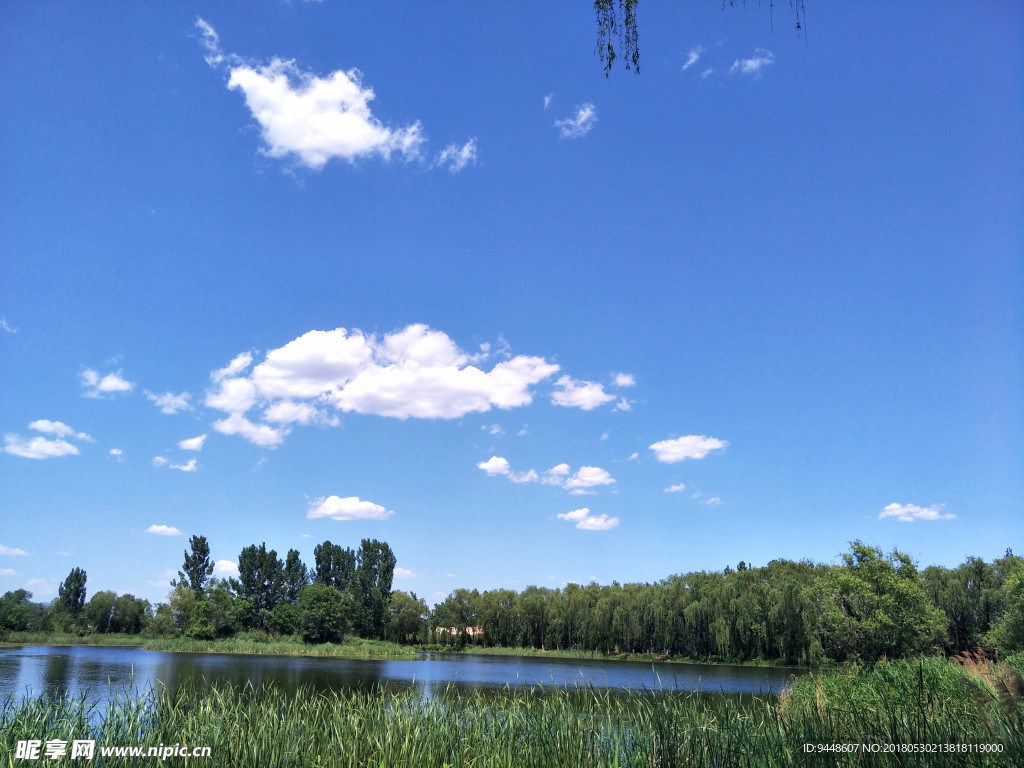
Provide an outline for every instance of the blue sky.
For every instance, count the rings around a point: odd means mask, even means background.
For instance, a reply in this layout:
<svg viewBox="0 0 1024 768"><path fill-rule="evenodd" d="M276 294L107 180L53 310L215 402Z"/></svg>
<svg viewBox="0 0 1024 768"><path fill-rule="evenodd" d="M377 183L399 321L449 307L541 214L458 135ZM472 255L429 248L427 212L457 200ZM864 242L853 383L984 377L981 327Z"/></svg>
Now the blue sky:
<svg viewBox="0 0 1024 768"><path fill-rule="evenodd" d="M0 8L0 281L0 517L0 592L25 586L46 601L73 565L87 569L90 586L162 600L191 534L205 535L224 574L247 544L299 550L306 561L324 538L353 547L365 536L389 541L399 560L395 585L435 602L453 589L657 580L674 573L787 558L832 562L852 539L909 552L924 566L1024 549L1022 219L1024 208L1024 11L1014 3L981 3L960 9L896 3L865 10L809 2L805 35L795 33L787 10L702 3L640 5L641 74L601 71L589 2L544 9L504 4L356 4L296 2L59 5L11 2Z"/></svg>

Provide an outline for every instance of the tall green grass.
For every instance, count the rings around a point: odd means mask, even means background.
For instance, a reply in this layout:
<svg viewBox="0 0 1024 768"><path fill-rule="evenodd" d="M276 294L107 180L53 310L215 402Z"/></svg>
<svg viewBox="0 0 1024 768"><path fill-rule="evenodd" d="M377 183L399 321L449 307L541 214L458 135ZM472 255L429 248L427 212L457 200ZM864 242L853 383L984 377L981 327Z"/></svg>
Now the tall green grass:
<svg viewBox="0 0 1024 768"><path fill-rule="evenodd" d="M304 642L299 636L275 637L263 632L245 632L231 637L205 640L182 637L150 637L143 635L97 634L80 636L71 634L12 632L5 636L5 643L16 644L122 646L140 646L147 650L177 652L229 653L243 654L298 655L333 657L394 659L415 658L418 653L414 647L400 645L392 642L351 637L340 643L313 644Z"/></svg>
<svg viewBox="0 0 1024 768"><path fill-rule="evenodd" d="M121 699L100 718L85 705L65 699L8 700L0 712L0 748L13 755L18 739L95 738L99 746L185 744L212 747L212 758L185 763L212 766L406 766L410 768L456 766L552 766L736 766L773 768L777 766L1024 766L1024 688L1005 697L983 680L985 673L936 658L797 680L779 701L637 693L618 695L596 690L509 690L498 696L444 694L424 699L414 692L350 691L324 693L305 688L289 695L273 688L185 688L173 696L163 691ZM805 743L908 744L988 744L1003 748L1001 752L871 753L806 753ZM986 673L1020 681L1020 663ZM89 765L118 766L134 764L122 758L101 760L98 754Z"/></svg>

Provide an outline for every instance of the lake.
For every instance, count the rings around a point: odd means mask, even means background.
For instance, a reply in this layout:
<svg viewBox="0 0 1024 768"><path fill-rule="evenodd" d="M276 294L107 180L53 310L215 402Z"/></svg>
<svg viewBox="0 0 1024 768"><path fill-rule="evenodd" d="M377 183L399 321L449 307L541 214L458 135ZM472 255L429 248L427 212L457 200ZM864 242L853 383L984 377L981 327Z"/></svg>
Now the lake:
<svg viewBox="0 0 1024 768"><path fill-rule="evenodd" d="M257 687L273 684L289 692L303 685L322 690L382 687L391 690L415 689L427 698L445 691L468 692L544 686L594 687L599 689L767 695L777 694L784 688L794 670L787 669L714 665L654 663L459 654L425 654L414 660L374 660L284 656L159 652L127 647L71 646L21 646L0 649L0 696L35 696L48 692L67 692L76 697L84 695L102 704L112 694L131 686L141 690L158 683L173 691L187 681L207 685L218 680Z"/></svg>

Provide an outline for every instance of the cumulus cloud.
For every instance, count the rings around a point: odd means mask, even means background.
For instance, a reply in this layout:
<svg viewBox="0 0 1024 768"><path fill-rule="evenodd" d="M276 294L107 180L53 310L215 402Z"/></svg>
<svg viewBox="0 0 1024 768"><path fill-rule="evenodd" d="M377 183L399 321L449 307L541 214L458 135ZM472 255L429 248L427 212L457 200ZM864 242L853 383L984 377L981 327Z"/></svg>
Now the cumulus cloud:
<svg viewBox="0 0 1024 768"><path fill-rule="evenodd" d="M216 30L201 18L195 23L207 52L206 62L215 67L226 67L229 73L227 88L242 92L247 106L260 127L266 155L276 158L294 157L302 164L314 170L321 169L330 159L340 159L351 163L363 158L378 157L388 161L395 154L410 160L420 157L424 140L421 123L416 121L404 127L388 128L371 111L369 104L376 97L373 89L364 85L362 73L357 69L337 70L323 77L301 69L294 61L275 57L263 65L222 52ZM476 143L470 142L473 155Z"/></svg>
<svg viewBox="0 0 1024 768"><path fill-rule="evenodd" d="M943 519L954 519L955 515L948 513L943 513L944 504L935 504L928 507L921 507L916 505L891 503L885 507L879 515L879 519L890 517L896 517L899 522L912 522L916 520L922 520L931 521Z"/></svg>
<svg viewBox="0 0 1024 768"><path fill-rule="evenodd" d="M620 372L615 374L614 380L615 386L622 388L632 387L635 386L635 376L628 373Z"/></svg>
<svg viewBox="0 0 1024 768"><path fill-rule="evenodd" d="M491 476L504 476L514 483L528 483L537 482L548 485L553 485L567 489L573 494L591 493L591 488L612 484L616 482L607 471L599 467L583 466L573 474L569 465L562 462L541 474L533 469L521 472L513 472L507 459L495 455L486 461L478 463L477 467Z"/></svg>
<svg viewBox="0 0 1024 768"><path fill-rule="evenodd" d="M94 442L93 438L83 432L78 432L71 427L62 422L43 419L34 421L29 424L29 428L42 433L53 435L58 438L71 437L90 442Z"/></svg>
<svg viewBox="0 0 1024 768"><path fill-rule="evenodd" d="M491 435L502 435L506 432L500 425L495 423L490 425L482 425L481 429L487 431Z"/></svg>
<svg viewBox="0 0 1024 768"><path fill-rule="evenodd" d="M120 448L111 448L108 453L111 456L119 457L122 456L123 452Z"/></svg>
<svg viewBox="0 0 1024 768"><path fill-rule="evenodd" d="M183 450L200 451L207 437L206 433L196 437L182 440L178 442L178 447Z"/></svg>
<svg viewBox="0 0 1024 768"><path fill-rule="evenodd" d="M608 530L617 526L619 522L618 518L610 517L606 514L595 515L591 515L589 508L582 508L565 513L561 513L557 514L557 518L576 523L575 527L582 530L588 530L595 531Z"/></svg>
<svg viewBox="0 0 1024 768"><path fill-rule="evenodd" d="M16 434L4 434L4 452L24 458L43 459L79 454L78 448L72 444L62 439L55 439L51 440L41 437L24 438Z"/></svg>
<svg viewBox="0 0 1024 768"><path fill-rule="evenodd" d="M154 524L147 528L145 532L152 534L163 536L176 536L181 535L181 531L175 527L164 525L158 525Z"/></svg>
<svg viewBox="0 0 1024 768"><path fill-rule="evenodd" d="M595 106L589 102L576 106L576 112L572 117L556 121L554 125L559 128L560 137L564 139L578 139L586 135L593 127L597 119L597 114Z"/></svg>
<svg viewBox="0 0 1024 768"><path fill-rule="evenodd" d="M239 435L256 445L264 447L274 447L280 444L288 433L287 429L276 429L264 424L255 424L239 413L233 413L226 418L215 421L212 428L225 435Z"/></svg>
<svg viewBox="0 0 1024 768"><path fill-rule="evenodd" d="M717 497L712 497L708 499L703 503L708 506L713 507L720 505L722 502L720 498L716 496Z"/></svg>
<svg viewBox="0 0 1024 768"><path fill-rule="evenodd" d="M673 463L689 459L703 459L711 450L723 449L728 445L727 441L701 435L687 435L678 438L660 441L649 446L659 461L666 463Z"/></svg>
<svg viewBox="0 0 1024 768"><path fill-rule="evenodd" d="M382 506L368 501L364 501L355 496L342 498L333 495L313 500L307 512L307 518L313 519L320 518L328 518L340 521L367 519L383 520L395 513L389 510Z"/></svg>
<svg viewBox="0 0 1024 768"><path fill-rule="evenodd" d="M477 160L477 138L473 138L460 147L455 144L449 144L438 155L435 161L435 166L447 166L450 173L457 173L469 165L475 165Z"/></svg>
<svg viewBox="0 0 1024 768"><path fill-rule="evenodd" d="M729 74L733 74L738 73L755 77L759 77L761 73L762 69L774 63L775 57L771 51L766 49L755 49L753 56L747 59L737 59L729 69Z"/></svg>
<svg viewBox="0 0 1024 768"><path fill-rule="evenodd" d="M253 422L243 415L256 406L264 407L263 420L278 423L337 422L330 412L352 412L399 418L458 418L472 412L486 412L493 408L509 409L533 402L531 387L555 374L560 368L540 357L515 356L494 365L489 371L475 364L481 355L468 355L443 333L419 323L380 337L355 330L311 331L266 354L265 359L249 371L253 357L247 352L210 376L215 386L206 394L205 405L230 414L213 425L224 434L239 434L260 445L278 445L288 431Z"/></svg>
<svg viewBox="0 0 1024 768"><path fill-rule="evenodd" d="M617 404L613 407L612 411L624 412L629 412L632 408L632 403L625 398L621 398Z"/></svg>
<svg viewBox="0 0 1024 768"><path fill-rule="evenodd" d="M411 570L400 567L395 567L393 574L395 578L415 578L416 574Z"/></svg>
<svg viewBox="0 0 1024 768"><path fill-rule="evenodd" d="M160 456L155 456L152 460L152 465L155 467L162 467L168 463L168 459L164 457Z"/></svg>
<svg viewBox="0 0 1024 768"><path fill-rule="evenodd" d="M180 464L170 464L170 469L178 470L184 472L195 472L197 469L197 460L193 458L186 463Z"/></svg>
<svg viewBox="0 0 1024 768"><path fill-rule="evenodd" d="M0 544L0 555L13 556L28 556L27 552L19 548L14 547L10 547Z"/></svg>
<svg viewBox="0 0 1024 768"><path fill-rule="evenodd" d="M704 51L703 46L696 46L690 49L687 60L682 67L683 72L693 65L701 58L701 55Z"/></svg>
<svg viewBox="0 0 1024 768"><path fill-rule="evenodd" d="M681 483L670 486L664 489L664 492L669 493L674 493L684 491L687 485Z"/></svg>
<svg viewBox="0 0 1024 768"><path fill-rule="evenodd" d="M232 577L236 578L240 575L236 562L223 559L215 561L213 571L213 575L222 578L227 578Z"/></svg>
<svg viewBox="0 0 1024 768"><path fill-rule="evenodd" d="M133 391L135 384L123 378L120 371L108 373L102 376L95 369L84 369L80 375L80 380L84 389L83 396L91 398L100 398Z"/></svg>
<svg viewBox="0 0 1024 768"><path fill-rule="evenodd" d="M504 457L493 456L485 461L478 463L476 466L490 476L503 475L507 475L511 472L509 462Z"/></svg>
<svg viewBox="0 0 1024 768"><path fill-rule="evenodd" d="M182 411L192 410L192 406L189 401L191 397L190 393L184 392L177 395L169 392L160 395L147 391L144 392L147 399L154 403L165 414L172 415Z"/></svg>
<svg viewBox="0 0 1024 768"><path fill-rule="evenodd" d="M616 398L614 395L605 392L601 384L595 382L581 381L576 380L564 374L555 384L557 388L551 398L553 404L565 407L578 407L584 410L592 410Z"/></svg>

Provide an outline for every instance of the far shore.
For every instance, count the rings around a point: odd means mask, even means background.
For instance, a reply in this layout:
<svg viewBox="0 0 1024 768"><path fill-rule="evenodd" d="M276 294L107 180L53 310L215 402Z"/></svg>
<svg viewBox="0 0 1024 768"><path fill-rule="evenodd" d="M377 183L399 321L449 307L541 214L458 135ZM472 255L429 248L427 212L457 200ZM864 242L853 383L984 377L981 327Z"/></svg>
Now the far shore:
<svg viewBox="0 0 1024 768"><path fill-rule="evenodd" d="M424 653L441 653L522 657L538 657L616 662L695 664L723 666L806 669L800 666L771 660L738 661L716 658L671 657L665 654L643 653L604 653L582 650L546 650L527 647L486 647L465 644L462 648L437 644L404 645L383 641L348 638L342 643L309 644L295 637L275 637L258 633L247 633L231 637L208 640L178 637L158 637L123 634L89 634L83 636L65 633L11 632L0 638L0 647L32 645L45 646L80 646L137 647L144 650L187 653L207 653L401 660L411 660Z"/></svg>

